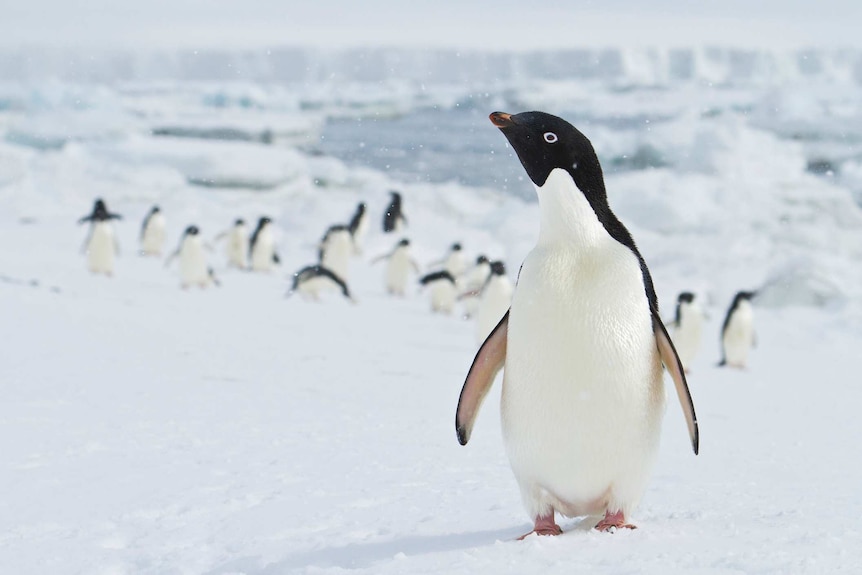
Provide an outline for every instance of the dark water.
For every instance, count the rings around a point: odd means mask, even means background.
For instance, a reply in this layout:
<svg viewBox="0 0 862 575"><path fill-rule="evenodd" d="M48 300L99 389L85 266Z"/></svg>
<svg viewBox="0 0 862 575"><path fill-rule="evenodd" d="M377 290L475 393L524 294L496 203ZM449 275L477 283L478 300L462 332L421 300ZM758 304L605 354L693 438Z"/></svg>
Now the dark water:
<svg viewBox="0 0 862 575"><path fill-rule="evenodd" d="M326 125L320 145L321 152L341 159L350 165L367 166L386 172L399 181L410 182L456 182L463 185L488 187L523 197L534 198L534 192L515 155L499 131L491 125L486 112L473 109L464 110L460 109L447 110L425 109L395 118L335 120Z"/></svg>

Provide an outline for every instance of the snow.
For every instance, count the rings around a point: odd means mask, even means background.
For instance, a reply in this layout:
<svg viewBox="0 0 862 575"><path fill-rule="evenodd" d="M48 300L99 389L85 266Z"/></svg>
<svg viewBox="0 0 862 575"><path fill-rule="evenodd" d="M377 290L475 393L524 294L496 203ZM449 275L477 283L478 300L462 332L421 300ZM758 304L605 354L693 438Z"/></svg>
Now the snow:
<svg viewBox="0 0 862 575"><path fill-rule="evenodd" d="M161 86L122 88L43 87L53 104L34 103L26 89L8 88L21 97L0 115L0 331L5 350L0 368L0 573L207 573L211 574L346 573L794 573L855 572L862 569L862 515L858 368L862 329L862 213L851 195L860 160L847 160L848 180L806 173L806 146L781 132L799 119L816 126L817 101L839 109L856 87L827 96L812 88L784 115L758 115L774 97L759 88L668 87L660 99L652 89L621 89L612 81L599 95L576 93L585 130L604 159L611 206L628 226L648 261L667 319L679 290L698 291L709 315L703 346L689 380L701 426L701 454L693 457L677 399L670 393L660 455L632 531L604 534L590 530L597 518L564 519L562 538L513 539L531 528L503 450L499 421L499 385L486 400L468 447L458 446L453 425L458 393L476 349L472 323L431 313L417 286L402 300L385 296L382 266L370 264L401 237L382 236L379 226L390 188L403 192L414 256L425 265L459 240L471 261L480 251L516 270L537 237L536 203L492 189L438 181L405 183L380 170L317 154L304 145L151 136L143 110L182 120L205 117L213 94L228 94L234 108L248 94L271 118L228 112L233 125L263 130L273 122L315 128L322 114L341 119L353 100L366 111L385 89L344 91L330 84L307 89L333 105L306 111L273 86L194 86L181 93ZM210 242L236 218L273 217L283 264L270 275L228 270L220 249L209 253L222 287L181 291L176 270L136 254L140 221L155 202L168 220L168 248L173 249L186 225L195 223ZM331 223L346 222L359 200L368 202L372 226L363 257L351 261L352 304L333 292L319 304L285 298L291 273L314 261L317 239ZM764 288L754 312L758 343L747 371L719 370L718 331L735 290ZM126 219L115 223L121 249L114 278L90 276L79 248L87 230L74 224L98 195ZM558 106L568 85L564 79L534 92L515 82L505 94L487 92L475 104ZM400 84L385 98L414 112L430 101L468 101L448 84L407 94ZM668 164L650 169L610 170L609 161L643 144L660 149ZM87 102L68 130L49 130L56 113L75 115L72 92ZM10 133L64 135L58 147L33 146ZM501 138L491 152L500 166L516 161ZM195 175L242 186L217 188L194 185Z"/></svg>

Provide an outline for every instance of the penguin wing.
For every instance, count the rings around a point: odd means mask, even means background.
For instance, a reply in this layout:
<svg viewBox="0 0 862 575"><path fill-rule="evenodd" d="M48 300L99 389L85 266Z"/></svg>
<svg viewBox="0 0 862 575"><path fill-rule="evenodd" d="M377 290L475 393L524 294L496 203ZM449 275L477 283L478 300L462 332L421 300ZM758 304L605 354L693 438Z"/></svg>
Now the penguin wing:
<svg viewBox="0 0 862 575"><path fill-rule="evenodd" d="M459 401L456 412L456 432L460 445L466 445L469 440L478 411L498 373L504 366L507 349L507 337L509 313L508 310L480 348L474 359L460 394Z"/></svg>
<svg viewBox="0 0 862 575"><path fill-rule="evenodd" d="M695 410L682 365L674 346L663 324L654 309L652 315L654 331L658 348L662 362L670 374L674 382L679 400L686 420L694 453L699 454L699 430Z"/></svg>

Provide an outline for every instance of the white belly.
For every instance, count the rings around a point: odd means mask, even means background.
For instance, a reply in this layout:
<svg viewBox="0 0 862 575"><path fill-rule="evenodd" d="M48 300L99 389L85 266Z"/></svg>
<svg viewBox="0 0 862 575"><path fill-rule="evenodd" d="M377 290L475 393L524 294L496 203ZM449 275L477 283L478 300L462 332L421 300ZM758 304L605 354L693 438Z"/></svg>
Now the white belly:
<svg viewBox="0 0 862 575"><path fill-rule="evenodd" d="M321 293L340 290L340 286L327 277L323 276L314 277L303 282L298 286L297 291L302 295L304 299L318 300Z"/></svg>
<svg viewBox="0 0 862 575"><path fill-rule="evenodd" d="M88 262L88 270L94 273L103 273L109 275L113 273L114 267L115 252L116 248L112 226L109 222L104 221L102 222L96 222L93 227L87 248Z"/></svg>
<svg viewBox="0 0 862 575"><path fill-rule="evenodd" d="M354 253L359 254L362 252L363 243L369 227L368 218L365 214L360 220L353 235L352 239L354 247Z"/></svg>
<svg viewBox="0 0 862 575"><path fill-rule="evenodd" d="M501 276L496 276L491 279L481 296L476 317L476 341L481 344L493 330L505 314L511 304L512 294L512 286L508 278Z"/></svg>
<svg viewBox="0 0 862 575"><path fill-rule="evenodd" d="M455 285L452 282L444 280L432 282L430 286L430 294L432 311L444 313L448 314L452 312L456 300L457 292Z"/></svg>
<svg viewBox="0 0 862 575"><path fill-rule="evenodd" d="M526 258L513 299L509 321L508 348L502 396L502 425L507 452L527 510L534 517L554 509L567 516L623 511L627 516L642 496L657 449L665 399L661 367L640 269L633 253L609 238L600 248L579 259L562 249L536 248Z"/></svg>
<svg viewBox="0 0 862 575"><path fill-rule="evenodd" d="M166 237L166 221L163 215L158 213L151 216L144 231L141 244L141 250L144 255L161 255L164 245Z"/></svg>
<svg viewBox="0 0 862 575"><path fill-rule="evenodd" d="M387 291L392 294L403 296L405 293L411 265L409 252L405 249L397 249L387 261L386 274L385 278Z"/></svg>
<svg viewBox="0 0 862 575"><path fill-rule="evenodd" d="M193 285L204 287L208 285L210 279L208 269L202 244L199 238L187 237L183 243L179 258L179 262L181 281L183 287L187 287Z"/></svg>
<svg viewBox="0 0 862 575"><path fill-rule="evenodd" d="M253 250L251 256L251 266L254 271L268 272L272 269L274 261L275 242L271 232L268 228L263 230L259 233Z"/></svg>
<svg viewBox="0 0 862 575"><path fill-rule="evenodd" d="M703 321L703 315L699 307L694 304L681 303L680 308L680 320L679 325L675 327L673 335L673 342L684 368L688 369L697 353L701 344Z"/></svg>
<svg viewBox="0 0 862 575"><path fill-rule="evenodd" d="M753 314L749 302L741 302L738 308L733 314L722 338L725 360L729 365L737 367L746 367L749 353L754 341Z"/></svg>
<svg viewBox="0 0 862 575"><path fill-rule="evenodd" d="M353 249L352 239L348 231L340 231L331 234L326 243L321 260L321 265L333 272L343 281L348 281L349 262Z"/></svg>
<svg viewBox="0 0 862 575"><path fill-rule="evenodd" d="M229 265L242 269L246 267L246 261L248 250L248 235L244 227L234 227L229 234L227 245L227 256Z"/></svg>
<svg viewBox="0 0 862 575"><path fill-rule="evenodd" d="M450 253L445 262L445 269L456 279L463 275L466 270L466 261L462 253L459 251Z"/></svg>

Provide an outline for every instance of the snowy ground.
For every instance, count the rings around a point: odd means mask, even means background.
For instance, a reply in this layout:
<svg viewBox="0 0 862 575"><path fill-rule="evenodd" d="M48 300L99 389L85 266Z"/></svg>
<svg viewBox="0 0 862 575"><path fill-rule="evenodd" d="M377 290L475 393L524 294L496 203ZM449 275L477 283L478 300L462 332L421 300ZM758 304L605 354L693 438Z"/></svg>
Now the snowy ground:
<svg viewBox="0 0 862 575"><path fill-rule="evenodd" d="M684 119L643 138L683 149L677 167L608 174L611 204L630 227L654 274L666 318L678 290L695 288L707 300L710 322L689 380L701 425L701 454L693 457L679 408L671 395L660 454L650 486L635 516L639 530L608 535L589 530L596 518L563 520L564 537L513 541L531 528L501 444L498 386L485 404L468 447L459 447L453 430L456 399L476 348L471 323L431 314L421 293L396 301L382 294L382 268L369 262L396 242L376 231L388 188L401 188L419 261L436 260L452 241L461 241L472 256L482 250L515 270L536 237L537 209L531 202L453 183L402 184L381 173L292 149L250 143L148 138L125 123L121 137L89 128L56 149L24 147L9 135L26 122L16 112L0 117L7 142L0 144L0 391L0 573L280 574L285 573L821 573L862 571L862 467L858 459L862 282L862 214L847 189L806 172L802 147L730 118ZM204 292L179 290L176 270L135 254L140 220L154 201L161 204L168 218L170 250L187 224L196 222L210 240L236 217L274 216L284 265L269 276L225 270L219 245L211 257L224 285ZM347 219L359 199L368 201L374 228L364 255L353 262L351 285L359 301L355 306L333 295L318 305L284 297L290 273L314 260L314 244L328 224ZM733 290L767 286L756 316L759 345L746 372L719 370L718 330ZM116 223L122 251L112 279L89 276L78 248L86 232L75 224L98 194L127 219ZM196 174L231 182L262 174L276 186L270 191L202 188L188 182ZM593 139L601 151L626 143L609 132Z"/></svg>

